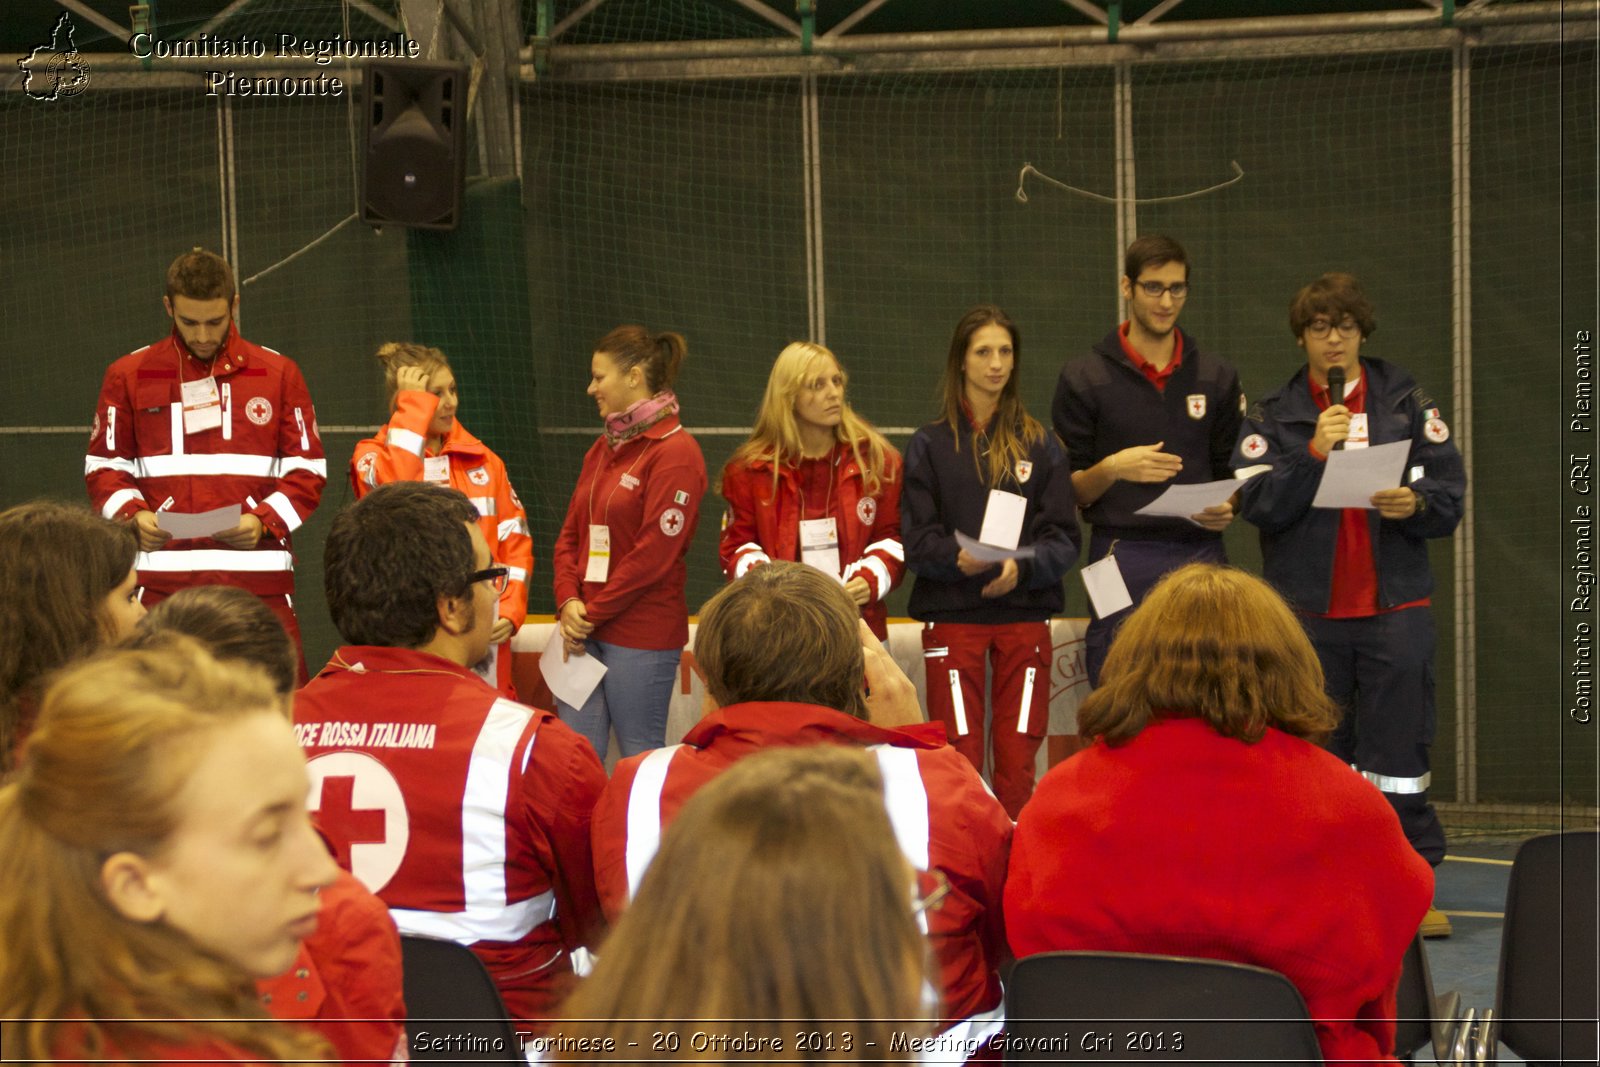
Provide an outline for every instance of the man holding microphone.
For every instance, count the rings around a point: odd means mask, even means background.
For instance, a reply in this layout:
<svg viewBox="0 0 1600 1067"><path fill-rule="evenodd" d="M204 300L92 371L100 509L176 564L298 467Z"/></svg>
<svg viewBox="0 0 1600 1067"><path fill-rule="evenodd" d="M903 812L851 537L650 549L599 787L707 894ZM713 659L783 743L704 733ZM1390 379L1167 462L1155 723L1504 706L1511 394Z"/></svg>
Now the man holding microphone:
<svg viewBox="0 0 1600 1067"><path fill-rule="evenodd" d="M1437 867L1445 852L1445 835L1428 797L1431 745L1435 729L1434 632L1427 539L1450 536L1463 514L1465 467L1436 402L1404 369L1360 353L1376 328L1372 305L1353 275L1329 272L1300 290L1290 306L1290 326L1308 361L1284 386L1249 410L1232 460L1237 476L1250 478L1241 488L1240 513L1260 529L1265 576L1296 608L1321 659L1329 694L1346 713L1327 746L1385 793L1417 853ZM1409 441L1402 486L1376 491L1368 508L1328 509L1311 506L1331 451ZM1423 936L1449 936L1449 919L1431 907L1422 925Z"/></svg>

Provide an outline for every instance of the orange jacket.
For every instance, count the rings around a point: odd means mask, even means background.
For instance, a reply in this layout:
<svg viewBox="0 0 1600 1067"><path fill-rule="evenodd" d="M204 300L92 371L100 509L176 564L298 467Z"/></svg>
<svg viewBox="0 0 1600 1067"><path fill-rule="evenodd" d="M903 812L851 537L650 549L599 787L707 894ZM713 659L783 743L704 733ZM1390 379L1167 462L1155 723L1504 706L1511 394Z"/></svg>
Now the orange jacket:
<svg viewBox="0 0 1600 1067"><path fill-rule="evenodd" d="M520 628L527 614L527 582L534 563L532 542L524 508L509 481L505 466L497 455L465 429L457 419L439 451L448 461L448 485L466 494L480 513L480 526L495 562L510 569L510 581L498 604L498 615ZM351 460L350 479L358 500L378 485L396 481L425 481L425 464L427 432L438 404L438 397L425 391L405 390L397 395L397 407L387 426L357 445Z"/></svg>

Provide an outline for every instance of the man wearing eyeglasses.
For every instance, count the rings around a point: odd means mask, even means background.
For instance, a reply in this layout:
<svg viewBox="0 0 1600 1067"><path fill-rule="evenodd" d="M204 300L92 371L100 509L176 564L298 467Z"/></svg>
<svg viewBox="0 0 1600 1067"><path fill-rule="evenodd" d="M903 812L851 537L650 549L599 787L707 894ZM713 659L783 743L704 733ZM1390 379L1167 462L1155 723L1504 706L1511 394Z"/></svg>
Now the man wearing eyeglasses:
<svg viewBox="0 0 1600 1067"><path fill-rule="evenodd" d="M1400 367L1361 353L1376 328L1373 308L1356 277L1329 272L1300 290L1290 306L1290 326L1307 360L1282 389L1252 407L1242 428L1232 464L1247 481L1241 491L1241 513L1260 530L1265 577L1296 607L1322 662L1328 693L1347 713L1327 746L1385 793L1415 850L1436 867L1445 854L1445 835L1428 797L1431 745L1435 729L1433 587L1426 540L1450 536L1463 515L1465 467L1435 399ZM1329 454L1336 449L1354 449L1402 441L1410 443L1401 486L1374 492L1368 508L1324 509L1312 506ZM1449 918L1431 907L1422 925L1423 936L1449 936Z"/></svg>
<svg viewBox="0 0 1600 1067"><path fill-rule="evenodd" d="M295 698L294 722L312 780L307 800L339 861L384 901L401 933L456 941L478 953L514 1018L545 1019L573 984L572 950L595 944L603 923L593 879L589 818L607 778L591 744L551 713L512 702L473 669L488 653L508 568L493 564L477 510L462 492L421 481L383 484L338 515L327 538L323 568L330 614L346 644Z"/></svg>
<svg viewBox="0 0 1600 1067"><path fill-rule="evenodd" d="M1227 562L1221 536L1234 517L1232 501L1214 505L1185 519L1136 514L1172 485L1231 479L1229 461L1242 414L1243 398L1234 366L1204 351L1176 323L1190 293L1188 256L1180 244L1168 236L1146 236L1134 241L1126 251L1120 288L1130 316L1082 358L1066 364L1060 375L1052 407L1053 425L1067 448L1077 502L1092 529L1084 570L1091 589L1091 619L1086 639L1085 664L1093 687L1118 625L1165 573L1189 562ZM1103 585L1089 576L1124 585L1131 603L1102 615L1094 601Z"/></svg>

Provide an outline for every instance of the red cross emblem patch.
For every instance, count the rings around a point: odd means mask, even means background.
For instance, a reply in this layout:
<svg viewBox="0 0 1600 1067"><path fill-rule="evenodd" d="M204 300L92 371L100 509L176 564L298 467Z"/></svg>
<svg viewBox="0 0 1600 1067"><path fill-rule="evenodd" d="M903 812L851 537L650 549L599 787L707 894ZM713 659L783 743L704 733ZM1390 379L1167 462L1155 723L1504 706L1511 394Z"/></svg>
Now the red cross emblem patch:
<svg viewBox="0 0 1600 1067"><path fill-rule="evenodd" d="M402 790L388 769L378 760L363 753L339 750L315 757L307 765L310 784L307 807L318 815L319 825L333 841L336 861L355 875L370 890L377 893L394 877L404 858L409 840L409 819Z"/></svg>
<svg viewBox="0 0 1600 1067"><path fill-rule="evenodd" d="M245 413L251 422L259 426L265 426L271 421L273 413L272 405L266 398L258 396L249 400L245 406Z"/></svg>
<svg viewBox="0 0 1600 1067"><path fill-rule="evenodd" d="M1240 443L1240 451L1246 458L1255 459L1262 457L1267 452L1268 446L1266 441L1260 434L1251 434Z"/></svg>
<svg viewBox="0 0 1600 1067"><path fill-rule="evenodd" d="M863 525L869 526L874 524L877 510L877 504L874 497L866 496L858 500L857 509L858 518Z"/></svg>
<svg viewBox="0 0 1600 1067"><path fill-rule="evenodd" d="M1206 412L1206 396L1202 394L1189 394L1187 398L1187 411L1190 418L1196 420L1202 419Z"/></svg>
<svg viewBox="0 0 1600 1067"><path fill-rule="evenodd" d="M683 531L686 520L683 512L677 508L669 508L662 513L659 522L660 527L663 533L670 537L676 537Z"/></svg>

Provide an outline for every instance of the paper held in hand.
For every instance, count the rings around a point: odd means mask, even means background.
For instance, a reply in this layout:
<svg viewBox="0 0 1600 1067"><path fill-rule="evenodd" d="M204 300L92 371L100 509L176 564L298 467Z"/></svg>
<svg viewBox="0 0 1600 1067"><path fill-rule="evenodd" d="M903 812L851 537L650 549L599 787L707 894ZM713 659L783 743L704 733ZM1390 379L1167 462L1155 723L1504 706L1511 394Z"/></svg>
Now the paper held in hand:
<svg viewBox="0 0 1600 1067"><path fill-rule="evenodd" d="M1172 485L1150 502L1137 510L1135 514L1162 517L1174 517L1188 519L1210 507L1222 504L1232 497L1242 483L1237 478L1209 482Z"/></svg>
<svg viewBox="0 0 1600 1067"><path fill-rule="evenodd" d="M159 527L178 539L193 539L210 537L217 533L235 528L241 523L242 509L238 503L198 513L182 513L167 511L156 511Z"/></svg>
<svg viewBox="0 0 1600 1067"><path fill-rule="evenodd" d="M560 624L555 625L540 657L540 672L555 697L573 708L581 708L588 699L607 671L607 667L592 655L572 655L563 662L563 643Z"/></svg>
<svg viewBox="0 0 1600 1067"><path fill-rule="evenodd" d="M1312 507L1332 509L1372 509L1371 497L1375 492L1399 487L1411 447L1410 441L1398 441L1366 448L1335 450L1328 456Z"/></svg>

